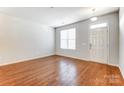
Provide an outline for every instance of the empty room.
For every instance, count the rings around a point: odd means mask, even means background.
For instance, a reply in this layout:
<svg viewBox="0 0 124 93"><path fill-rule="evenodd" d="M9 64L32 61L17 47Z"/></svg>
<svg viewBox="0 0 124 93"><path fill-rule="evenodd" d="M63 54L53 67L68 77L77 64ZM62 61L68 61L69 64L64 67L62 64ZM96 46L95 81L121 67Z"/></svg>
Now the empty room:
<svg viewBox="0 0 124 93"><path fill-rule="evenodd" d="M123 86L124 84L124 8L120 7L0 7L0 86Z"/></svg>

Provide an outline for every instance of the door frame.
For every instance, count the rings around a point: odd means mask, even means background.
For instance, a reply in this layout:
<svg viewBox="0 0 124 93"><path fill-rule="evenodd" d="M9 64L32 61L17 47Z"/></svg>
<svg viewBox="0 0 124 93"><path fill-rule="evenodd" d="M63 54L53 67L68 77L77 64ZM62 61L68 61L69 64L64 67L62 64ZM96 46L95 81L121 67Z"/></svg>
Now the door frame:
<svg viewBox="0 0 124 93"><path fill-rule="evenodd" d="M102 64L108 64L109 66L110 56L110 45L109 47L110 43L110 35L109 24L107 22L107 26L104 28L107 28L107 39L108 37L107 46L107 62L105 63L100 63ZM92 25L96 25L94 24L90 24L89 26L88 37L88 46L89 56L89 60L93 62L96 62L92 60L90 56L90 31L93 29L90 29L90 26ZM101 23L96 23L96 24L100 24ZM97 62L99 63L101 62ZM96 27L96 29L97 29L97 28Z"/></svg>

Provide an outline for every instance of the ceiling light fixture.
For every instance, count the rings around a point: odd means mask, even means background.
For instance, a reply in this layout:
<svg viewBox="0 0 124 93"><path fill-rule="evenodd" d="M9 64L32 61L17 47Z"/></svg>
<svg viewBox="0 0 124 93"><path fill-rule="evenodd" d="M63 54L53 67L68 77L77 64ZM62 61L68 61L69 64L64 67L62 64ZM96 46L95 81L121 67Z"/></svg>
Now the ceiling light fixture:
<svg viewBox="0 0 124 93"><path fill-rule="evenodd" d="M95 21L99 18L95 17L90 18L91 21Z"/></svg>

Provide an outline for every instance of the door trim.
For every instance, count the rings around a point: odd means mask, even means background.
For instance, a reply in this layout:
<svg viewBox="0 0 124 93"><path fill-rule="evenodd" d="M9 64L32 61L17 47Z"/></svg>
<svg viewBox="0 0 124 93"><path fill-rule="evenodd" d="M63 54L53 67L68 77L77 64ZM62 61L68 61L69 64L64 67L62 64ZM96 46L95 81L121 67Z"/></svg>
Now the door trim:
<svg viewBox="0 0 124 93"><path fill-rule="evenodd" d="M110 45L109 47L110 41L110 32L108 22L106 27L107 29L107 39L108 37L107 44L107 60L106 64L108 64L109 66L110 62L109 64L110 58ZM93 61L90 57L90 31L93 29L90 29L90 27L92 24L90 24L88 34L88 46L89 56L89 60L92 61ZM97 27L96 29L98 29ZM100 63L99 61L98 63ZM95 24L93 24L93 25L94 25ZM104 64L104 63L103 62L103 64Z"/></svg>

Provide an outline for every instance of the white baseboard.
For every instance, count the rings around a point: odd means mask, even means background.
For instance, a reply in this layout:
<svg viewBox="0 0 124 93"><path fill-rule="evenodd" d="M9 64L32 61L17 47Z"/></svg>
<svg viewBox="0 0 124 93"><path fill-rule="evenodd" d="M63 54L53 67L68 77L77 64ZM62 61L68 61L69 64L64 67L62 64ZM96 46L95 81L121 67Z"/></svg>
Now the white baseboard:
<svg viewBox="0 0 124 93"><path fill-rule="evenodd" d="M113 64L109 63L108 65L119 67L119 65L117 64Z"/></svg>
<svg viewBox="0 0 124 93"><path fill-rule="evenodd" d="M90 61L95 63L99 63L100 62L91 61L90 59L89 59L76 57L68 55L62 54L57 54L59 53L55 54L58 55L68 57L77 59L85 61ZM108 65L119 67L118 66L117 64L109 64L111 63L107 64ZM106 63L101 63L99 64L104 64Z"/></svg>
<svg viewBox="0 0 124 93"><path fill-rule="evenodd" d="M90 61L90 60L85 58L81 58L73 56L62 54L57 54L55 55L62 56L72 58L81 60Z"/></svg>
<svg viewBox="0 0 124 93"><path fill-rule="evenodd" d="M47 54L49 55L40 56L27 58L25 59L18 60L10 62L8 62L0 64L0 66L9 65L10 64L19 63L32 60L40 58L42 58L54 55L56 54Z"/></svg>
<svg viewBox="0 0 124 93"><path fill-rule="evenodd" d="M124 72L121 66L119 64L119 68L123 78L124 80Z"/></svg>

